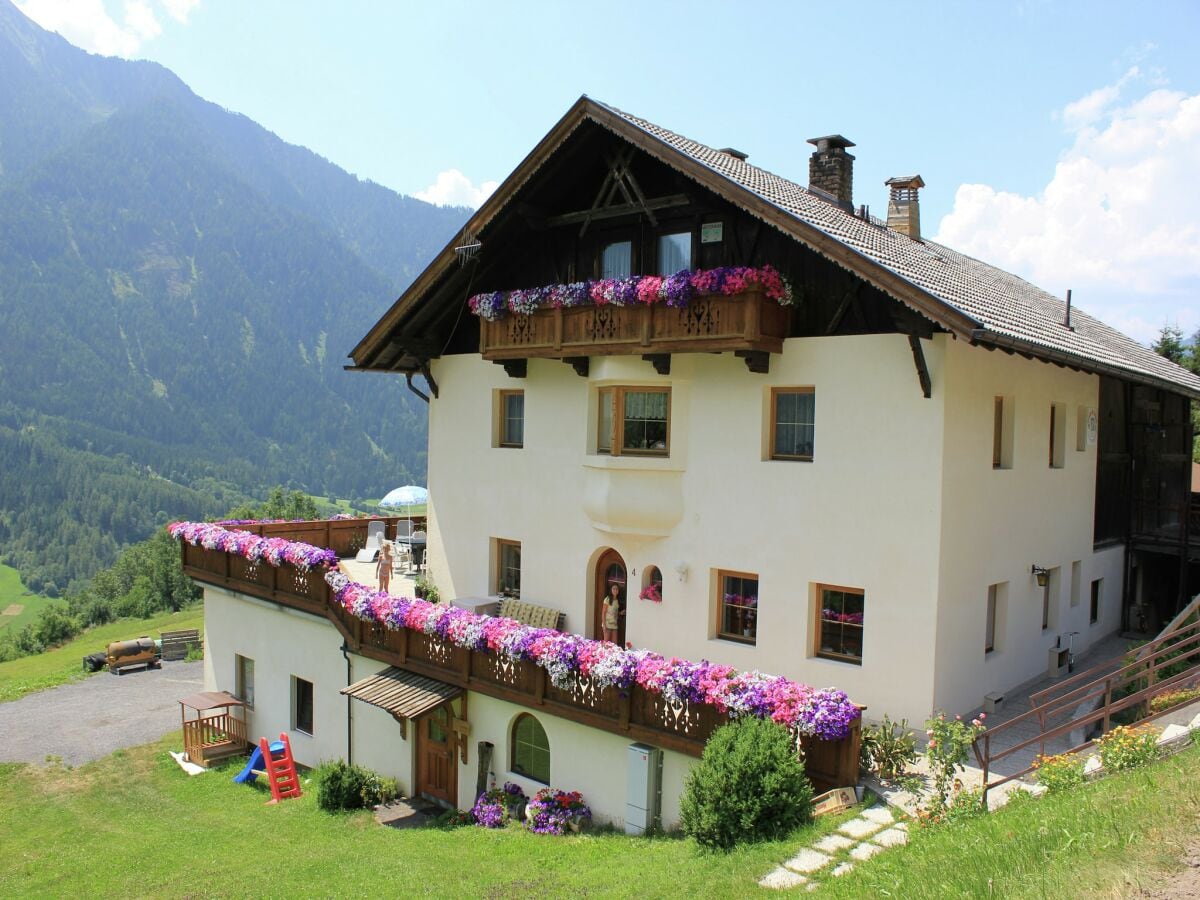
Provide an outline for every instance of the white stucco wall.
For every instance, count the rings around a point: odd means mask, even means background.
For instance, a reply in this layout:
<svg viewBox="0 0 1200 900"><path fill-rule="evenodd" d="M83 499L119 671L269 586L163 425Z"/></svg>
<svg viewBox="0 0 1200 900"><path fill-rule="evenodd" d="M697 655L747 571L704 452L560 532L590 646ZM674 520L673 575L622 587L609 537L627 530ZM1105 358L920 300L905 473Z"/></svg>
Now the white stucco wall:
<svg viewBox="0 0 1200 900"><path fill-rule="evenodd" d="M522 543L522 599L565 610L568 629L590 634L596 559L608 546L619 551L632 571L626 638L661 652L782 674L818 685L843 687L856 701L895 715L924 716L933 698L934 603L937 597L943 400L942 341L923 342L934 384L934 399L922 398L907 341L902 335L789 339L766 375L751 374L733 355L676 354L670 376L660 376L639 357L593 358L586 380L559 361L530 360L526 379L509 379L500 367L473 355L442 358L433 365L441 396L430 405L430 566L445 597L485 596L493 587L490 539L508 538ZM670 459L610 458L589 453L597 385L670 385L672 392ZM814 658L814 586L817 582L864 589L867 621L863 666ZM813 386L816 393L815 459L809 463L764 460L765 418L772 386ZM715 570L721 568L759 575L758 641L754 647L715 638ZM524 448L492 448L492 392L501 388L525 390ZM665 574L664 602L659 606L636 598L644 568L653 563ZM629 533L637 520L665 536ZM681 560L689 567L685 582L673 570ZM616 521L621 533L603 530Z"/></svg>
<svg viewBox="0 0 1200 900"><path fill-rule="evenodd" d="M597 821L624 826L627 782L627 749L632 741L617 735L592 729L571 721L486 696L472 693L469 697L470 749L468 764L458 766L459 807L469 808L473 805L478 762L475 756L478 741L487 740L494 744L492 768L497 786L509 781L519 784L531 798L542 787L580 791ZM520 713L533 713L546 732L551 758L551 781L545 785L510 771L510 728ZM671 751L663 751L661 817L665 829L678 827L680 799L687 774L698 759Z"/></svg>
<svg viewBox="0 0 1200 900"><path fill-rule="evenodd" d="M1093 518L1097 444L1084 442L1083 450L1076 449L1079 418L1098 405L1099 377L947 340L945 352L947 424L940 452L943 460L940 584L937 622L935 705L948 711L965 712L980 706L986 693L1006 691L1046 672L1049 649L1061 635L1076 630L1076 653L1118 628L1123 547L1093 552ZM1014 405L1012 468L992 469L994 397L1007 396ZM1058 402L1066 412L1064 467L1049 467L1050 405ZM1002 583L995 651L984 653L988 586ZM1042 592L1030 570L1033 563L1052 570L1050 626L1042 630ZM1090 583L1103 578L1099 622L1089 624ZM1072 606L1072 564L1079 563L1078 603Z"/></svg>

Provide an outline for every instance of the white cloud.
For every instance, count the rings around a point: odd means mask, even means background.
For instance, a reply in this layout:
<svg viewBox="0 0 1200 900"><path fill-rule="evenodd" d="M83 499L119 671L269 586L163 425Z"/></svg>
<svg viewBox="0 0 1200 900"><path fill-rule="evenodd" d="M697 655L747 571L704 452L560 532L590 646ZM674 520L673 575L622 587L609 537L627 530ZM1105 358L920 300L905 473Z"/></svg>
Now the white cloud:
<svg viewBox="0 0 1200 900"><path fill-rule="evenodd" d="M163 31L156 11L147 0L124 0L120 21L109 13L104 0L14 0L20 11L45 29L57 32L76 46L101 55L131 57L136 54L143 42L157 38ZM192 9L198 4L200 0L161 0L162 7L173 20L185 24Z"/></svg>
<svg viewBox="0 0 1200 900"><path fill-rule="evenodd" d="M1099 89L1064 107L1060 118L1073 136L1073 145L1061 156L1048 183L1038 196L1024 196L977 183L959 186L952 211L942 220L936 240L1014 272L1059 295L1070 287L1079 306L1142 341L1151 341L1164 323L1178 323L1187 333L1200 327L1200 187L1195 171L1200 155L1200 95L1155 88L1134 99L1122 101L1130 86L1141 81L1136 66L1114 84Z"/></svg>
<svg viewBox="0 0 1200 900"><path fill-rule="evenodd" d="M474 209L480 206L498 186L498 181L486 181L477 186L459 170L451 169L439 173L433 184L424 190L415 194L416 198L439 206L466 206Z"/></svg>
<svg viewBox="0 0 1200 900"><path fill-rule="evenodd" d="M192 10L199 5L200 0L162 0L162 5L164 9L171 18L183 24L187 24Z"/></svg>

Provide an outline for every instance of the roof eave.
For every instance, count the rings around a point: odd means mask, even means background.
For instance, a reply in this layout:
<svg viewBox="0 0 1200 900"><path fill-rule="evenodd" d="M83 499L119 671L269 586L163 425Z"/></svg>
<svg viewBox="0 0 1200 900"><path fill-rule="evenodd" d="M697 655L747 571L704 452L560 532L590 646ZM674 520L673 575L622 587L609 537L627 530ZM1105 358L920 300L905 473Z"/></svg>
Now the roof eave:
<svg viewBox="0 0 1200 900"><path fill-rule="evenodd" d="M1039 343L996 332L985 328L977 328L972 335L972 341L982 344L989 344L1001 349L1009 350L1095 374L1111 376L1121 380L1166 390L1196 400L1200 400L1200 390L1167 379L1101 362L1091 358L1046 346Z"/></svg>

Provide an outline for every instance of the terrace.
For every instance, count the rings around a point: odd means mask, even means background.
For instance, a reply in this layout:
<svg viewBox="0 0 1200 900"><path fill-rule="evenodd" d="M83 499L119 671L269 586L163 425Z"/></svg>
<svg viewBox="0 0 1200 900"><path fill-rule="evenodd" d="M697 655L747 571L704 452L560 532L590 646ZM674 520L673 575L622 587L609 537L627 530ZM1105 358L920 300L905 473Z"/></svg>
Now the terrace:
<svg viewBox="0 0 1200 900"><path fill-rule="evenodd" d="M304 569L287 562L251 561L238 554L180 542L184 572L200 583L262 599L330 621L354 653L410 672L639 741L698 757L711 733L730 718L712 705L698 702L674 702L635 683L623 691L575 674L568 685L555 685L544 668L532 662L459 647L446 640L407 628L388 629L354 616L336 600L321 568ZM235 527L266 537L275 537L331 548L344 560L339 567L352 577L344 562L365 542L368 519L291 523L264 523ZM800 735L809 776L818 790L856 783L860 720L854 721L848 736L837 742ZM397 519L385 519L390 535Z"/></svg>

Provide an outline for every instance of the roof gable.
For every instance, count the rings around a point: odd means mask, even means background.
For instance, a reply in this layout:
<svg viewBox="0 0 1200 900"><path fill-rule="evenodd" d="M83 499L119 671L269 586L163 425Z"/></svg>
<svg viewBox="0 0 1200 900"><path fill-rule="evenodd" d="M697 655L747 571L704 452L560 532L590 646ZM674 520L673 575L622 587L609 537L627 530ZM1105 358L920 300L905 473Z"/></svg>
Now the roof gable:
<svg viewBox="0 0 1200 900"><path fill-rule="evenodd" d="M919 241L887 228L883 222L849 213L801 185L750 164L740 157L699 143L585 96L580 98L465 225L464 233L480 234L584 121L593 121L858 276L965 340L1021 352L1054 362L1157 386L1200 399L1200 378L1076 308L1071 312L1071 327L1064 325L1065 302L1016 276L930 241ZM370 360L405 317L453 266L455 239L443 250L351 353L357 367L371 368Z"/></svg>

